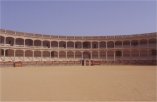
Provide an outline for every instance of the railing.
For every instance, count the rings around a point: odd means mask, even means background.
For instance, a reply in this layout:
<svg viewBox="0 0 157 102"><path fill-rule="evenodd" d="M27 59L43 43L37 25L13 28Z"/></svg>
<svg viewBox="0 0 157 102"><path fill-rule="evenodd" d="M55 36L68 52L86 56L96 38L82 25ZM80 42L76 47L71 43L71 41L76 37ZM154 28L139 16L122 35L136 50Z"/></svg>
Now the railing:
<svg viewBox="0 0 157 102"><path fill-rule="evenodd" d="M0 46L12 46L10 44L6 44L0 43Z"/></svg>

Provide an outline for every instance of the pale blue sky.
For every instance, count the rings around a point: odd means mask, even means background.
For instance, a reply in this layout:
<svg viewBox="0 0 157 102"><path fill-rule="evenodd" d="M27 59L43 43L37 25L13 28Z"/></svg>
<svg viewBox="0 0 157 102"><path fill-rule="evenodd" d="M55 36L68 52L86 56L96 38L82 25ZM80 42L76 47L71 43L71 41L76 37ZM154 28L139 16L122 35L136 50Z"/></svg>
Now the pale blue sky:
<svg viewBox="0 0 157 102"><path fill-rule="evenodd" d="M40 33L58 35L95 35L108 35L129 34L133 34L142 33L153 32L157 31L156 28L157 19L156 8L156 4L155 0L126 0L128 1L120 0L110 0L112 1L104 0L91 0L93 1L87 0L83 1L83 0L79 1L65 0L58 1L52 0L21 0L23 1L18 0L14 0L10 1L6 0L1 0L1 18L0 27L5 29L9 29L19 31L36 33Z"/></svg>

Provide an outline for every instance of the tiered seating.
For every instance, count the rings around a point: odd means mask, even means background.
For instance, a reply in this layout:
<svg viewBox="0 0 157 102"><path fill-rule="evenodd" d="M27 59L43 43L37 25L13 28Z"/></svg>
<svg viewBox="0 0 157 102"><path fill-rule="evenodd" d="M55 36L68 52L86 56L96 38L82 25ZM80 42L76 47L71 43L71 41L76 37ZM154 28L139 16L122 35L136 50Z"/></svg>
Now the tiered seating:
<svg viewBox="0 0 157 102"><path fill-rule="evenodd" d="M8 61L12 61L12 58L10 57L5 57L5 61L7 62Z"/></svg>
<svg viewBox="0 0 157 102"><path fill-rule="evenodd" d="M41 61L41 58L39 57L34 57L34 61Z"/></svg>
<svg viewBox="0 0 157 102"><path fill-rule="evenodd" d="M15 57L15 61L24 61L24 58L22 57Z"/></svg>
<svg viewBox="0 0 157 102"><path fill-rule="evenodd" d="M4 57L0 57L0 61L4 61Z"/></svg>
<svg viewBox="0 0 157 102"><path fill-rule="evenodd" d="M25 61L33 61L33 58L31 57L25 57Z"/></svg>
<svg viewBox="0 0 157 102"><path fill-rule="evenodd" d="M50 61L50 57L45 57L41 60L44 61Z"/></svg>

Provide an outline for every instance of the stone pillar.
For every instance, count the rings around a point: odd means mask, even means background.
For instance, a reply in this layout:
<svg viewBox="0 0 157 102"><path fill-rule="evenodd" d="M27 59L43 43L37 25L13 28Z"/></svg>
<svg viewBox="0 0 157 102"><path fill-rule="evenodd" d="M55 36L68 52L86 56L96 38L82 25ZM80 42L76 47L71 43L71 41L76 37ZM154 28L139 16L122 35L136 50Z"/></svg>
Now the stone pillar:
<svg viewBox="0 0 157 102"><path fill-rule="evenodd" d="M51 60L51 50L50 53L50 57L49 55L50 58L50 62Z"/></svg>
<svg viewBox="0 0 157 102"><path fill-rule="evenodd" d="M58 60L59 58L59 49L58 51Z"/></svg>
<svg viewBox="0 0 157 102"><path fill-rule="evenodd" d="M115 49L115 41L113 41L114 45L113 49L114 47Z"/></svg>
<svg viewBox="0 0 157 102"><path fill-rule="evenodd" d="M43 49L43 40L41 40L41 46Z"/></svg>
<svg viewBox="0 0 157 102"><path fill-rule="evenodd" d="M32 59L34 62L34 50L32 50L33 54Z"/></svg>
<svg viewBox="0 0 157 102"><path fill-rule="evenodd" d="M100 59L100 50L98 50L98 59Z"/></svg>
<svg viewBox="0 0 157 102"><path fill-rule="evenodd" d="M33 44L32 46L34 47L34 40L32 40Z"/></svg>
<svg viewBox="0 0 157 102"><path fill-rule="evenodd" d="M141 47L140 40L138 40L138 47Z"/></svg>
<svg viewBox="0 0 157 102"><path fill-rule="evenodd" d="M25 61L25 50L23 50L23 61Z"/></svg>
<svg viewBox="0 0 157 102"><path fill-rule="evenodd" d="M122 42L122 49L123 47L123 40Z"/></svg>
<svg viewBox="0 0 157 102"><path fill-rule="evenodd" d="M100 42L98 42L98 59L100 59Z"/></svg>
<svg viewBox="0 0 157 102"><path fill-rule="evenodd" d="M58 42L58 60L59 58L59 40ZM58 37L59 37L59 36L58 35Z"/></svg>
<svg viewBox="0 0 157 102"><path fill-rule="evenodd" d="M50 42L50 50L51 48L51 40Z"/></svg>
<svg viewBox="0 0 157 102"><path fill-rule="evenodd" d="M107 40L106 43L106 50L108 48L107 45Z"/></svg>
<svg viewBox="0 0 157 102"><path fill-rule="evenodd" d="M83 42L81 42L81 46L83 50Z"/></svg>
<svg viewBox="0 0 157 102"><path fill-rule="evenodd" d="M25 46L25 38L24 40L24 48Z"/></svg>
<svg viewBox="0 0 157 102"><path fill-rule="evenodd" d="M6 53L6 49L4 49L4 54L3 58L4 56L4 60L5 62Z"/></svg>
<svg viewBox="0 0 157 102"><path fill-rule="evenodd" d="M115 60L115 50L114 52L114 62Z"/></svg>
<svg viewBox="0 0 157 102"><path fill-rule="evenodd" d="M106 50L106 61L108 61L108 54Z"/></svg>
<svg viewBox="0 0 157 102"><path fill-rule="evenodd" d="M92 51L90 51L91 55L90 53L91 59L93 59L93 56Z"/></svg>
<svg viewBox="0 0 157 102"><path fill-rule="evenodd" d="M149 48L149 40L147 38L147 48Z"/></svg>
<svg viewBox="0 0 157 102"><path fill-rule="evenodd" d="M67 40L65 44L66 44L66 61L67 59Z"/></svg>
<svg viewBox="0 0 157 102"><path fill-rule="evenodd" d="M130 42L130 57L132 57L132 53L131 46L131 40Z"/></svg>
<svg viewBox="0 0 157 102"><path fill-rule="evenodd" d="M83 61L83 51L81 51L82 59Z"/></svg>
<svg viewBox="0 0 157 102"><path fill-rule="evenodd" d="M41 61L43 61L43 51L41 50L40 49L41 53Z"/></svg>
<svg viewBox="0 0 157 102"><path fill-rule="evenodd" d="M74 50L75 48L75 41L74 43Z"/></svg>
<svg viewBox="0 0 157 102"><path fill-rule="evenodd" d="M66 51L66 61L67 59L67 49Z"/></svg>
<svg viewBox="0 0 157 102"><path fill-rule="evenodd" d="M58 42L58 50L59 48L59 40Z"/></svg>
<svg viewBox="0 0 157 102"><path fill-rule="evenodd" d="M147 56L149 56L149 40L147 38Z"/></svg>
<svg viewBox="0 0 157 102"><path fill-rule="evenodd" d="M6 37L4 37L4 44L6 44Z"/></svg>
<svg viewBox="0 0 157 102"><path fill-rule="evenodd" d="M14 44L13 44L15 47L16 43L16 38L14 38Z"/></svg>
<svg viewBox="0 0 157 102"><path fill-rule="evenodd" d="M122 58L123 56L123 49L122 51Z"/></svg>
<svg viewBox="0 0 157 102"><path fill-rule="evenodd" d="M74 51L74 60L75 58L75 52L77 51Z"/></svg>
<svg viewBox="0 0 157 102"><path fill-rule="evenodd" d="M15 58L16 57L15 54L16 50L14 50L14 63L16 61Z"/></svg>

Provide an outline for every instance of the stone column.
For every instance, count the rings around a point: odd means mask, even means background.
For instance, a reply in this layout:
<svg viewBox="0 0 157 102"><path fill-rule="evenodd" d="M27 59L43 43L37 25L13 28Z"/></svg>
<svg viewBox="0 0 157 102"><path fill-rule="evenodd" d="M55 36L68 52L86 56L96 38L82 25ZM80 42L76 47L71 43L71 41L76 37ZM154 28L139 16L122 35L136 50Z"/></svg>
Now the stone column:
<svg viewBox="0 0 157 102"><path fill-rule="evenodd" d="M100 42L98 42L98 59L100 59Z"/></svg>
<svg viewBox="0 0 157 102"><path fill-rule="evenodd" d="M4 37L4 44L6 44L6 37Z"/></svg>
<svg viewBox="0 0 157 102"><path fill-rule="evenodd" d="M114 62L115 60L115 50L114 52Z"/></svg>
<svg viewBox="0 0 157 102"><path fill-rule="evenodd" d="M34 62L34 50L32 50L33 54L32 59Z"/></svg>
<svg viewBox="0 0 157 102"><path fill-rule="evenodd" d="M131 40L130 42L130 57L132 57L132 53L131 46Z"/></svg>
<svg viewBox="0 0 157 102"><path fill-rule="evenodd" d="M40 49L41 53L41 61L43 61L43 51L41 50Z"/></svg>
<svg viewBox="0 0 157 102"><path fill-rule="evenodd" d="M15 58L16 57L15 54L16 50L14 50L14 63L16 61Z"/></svg>
<svg viewBox="0 0 157 102"><path fill-rule="evenodd" d="M32 46L34 47L34 40L32 40L33 44Z"/></svg>
<svg viewBox="0 0 157 102"><path fill-rule="evenodd" d="M43 49L43 40L41 40L41 46Z"/></svg>
<svg viewBox="0 0 157 102"><path fill-rule="evenodd" d="M51 48L51 40L50 42L50 50Z"/></svg>
<svg viewBox="0 0 157 102"><path fill-rule="evenodd" d="M5 62L6 53L6 49L4 49L4 54L3 58L4 56L4 60Z"/></svg>
<svg viewBox="0 0 157 102"><path fill-rule="evenodd" d="M67 40L65 44L66 44L66 61L67 59Z"/></svg>
<svg viewBox="0 0 157 102"><path fill-rule="evenodd" d="M23 61L25 61L25 50L23 50Z"/></svg>
<svg viewBox="0 0 157 102"><path fill-rule="evenodd" d="M100 59L100 50L98 50L98 59Z"/></svg>
<svg viewBox="0 0 157 102"><path fill-rule="evenodd" d="M75 52L77 51L74 51L74 60L75 58Z"/></svg>
<svg viewBox="0 0 157 102"><path fill-rule="evenodd" d="M82 59L83 61L83 51L81 51Z"/></svg>
<svg viewBox="0 0 157 102"><path fill-rule="evenodd" d="M123 40L122 42L122 49L123 47Z"/></svg>
<svg viewBox="0 0 157 102"><path fill-rule="evenodd" d="M67 59L67 50L65 51L66 53L66 61Z"/></svg>
<svg viewBox="0 0 157 102"><path fill-rule="evenodd" d="M81 46L83 50L83 42L81 42Z"/></svg>
<svg viewBox="0 0 157 102"><path fill-rule="evenodd" d="M51 50L50 53L50 57L49 55L50 58L50 62L51 60Z"/></svg>
<svg viewBox="0 0 157 102"><path fill-rule="evenodd" d="M123 56L123 49L122 51L122 58Z"/></svg>
<svg viewBox="0 0 157 102"><path fill-rule="evenodd" d="M106 50L106 61L108 61L108 52Z"/></svg>
<svg viewBox="0 0 157 102"><path fill-rule="evenodd" d="M58 40L57 44L58 42L58 48L59 50L59 45L60 45Z"/></svg>
<svg viewBox="0 0 157 102"><path fill-rule="evenodd" d="M149 40L147 38L147 56L149 56Z"/></svg>
<svg viewBox="0 0 157 102"><path fill-rule="evenodd" d="M24 40L24 48L25 46L25 38Z"/></svg>
<svg viewBox="0 0 157 102"><path fill-rule="evenodd" d="M106 43L106 50L108 48L107 45L107 40Z"/></svg>
<svg viewBox="0 0 157 102"><path fill-rule="evenodd" d="M59 58L59 40L58 42L58 60Z"/></svg>
<svg viewBox="0 0 157 102"><path fill-rule="evenodd" d="M75 58L75 41L74 43L74 60Z"/></svg>
<svg viewBox="0 0 157 102"><path fill-rule="evenodd" d="M115 41L113 41L114 45L113 49L114 48L115 50Z"/></svg>
<svg viewBox="0 0 157 102"><path fill-rule="evenodd" d="M58 51L58 60L59 58L59 49Z"/></svg>
<svg viewBox="0 0 157 102"><path fill-rule="evenodd" d="M75 48L75 41L74 43L74 50Z"/></svg>
<svg viewBox="0 0 157 102"><path fill-rule="evenodd" d="M91 59L93 59L93 55L91 50L90 53Z"/></svg>
<svg viewBox="0 0 157 102"><path fill-rule="evenodd" d="M16 44L16 38L14 38L14 42L13 46L17 45Z"/></svg>

